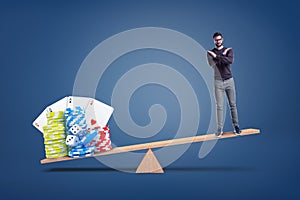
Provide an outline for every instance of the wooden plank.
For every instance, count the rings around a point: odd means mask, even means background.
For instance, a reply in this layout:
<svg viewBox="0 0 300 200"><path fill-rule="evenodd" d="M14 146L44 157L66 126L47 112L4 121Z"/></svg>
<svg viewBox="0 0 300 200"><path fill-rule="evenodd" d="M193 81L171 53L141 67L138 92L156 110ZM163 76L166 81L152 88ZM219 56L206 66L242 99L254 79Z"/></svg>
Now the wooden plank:
<svg viewBox="0 0 300 200"><path fill-rule="evenodd" d="M209 140L222 139L250 135L259 134L261 130L257 129L251 129L246 129L242 130L242 132L240 136L236 136L233 132L224 132L222 136L218 138L213 134L202 135L190 137L174 139L161 141L146 143L139 144L120 147L117 147L111 150L106 152L96 153L92 156L91 157L95 157L114 154L141 150L157 148L168 146L172 146L177 145L190 143L201 142ZM47 159L47 158L40 161L42 165L43 164L55 162L71 160L77 159L79 158L64 157L60 157L62 158L55 158Z"/></svg>

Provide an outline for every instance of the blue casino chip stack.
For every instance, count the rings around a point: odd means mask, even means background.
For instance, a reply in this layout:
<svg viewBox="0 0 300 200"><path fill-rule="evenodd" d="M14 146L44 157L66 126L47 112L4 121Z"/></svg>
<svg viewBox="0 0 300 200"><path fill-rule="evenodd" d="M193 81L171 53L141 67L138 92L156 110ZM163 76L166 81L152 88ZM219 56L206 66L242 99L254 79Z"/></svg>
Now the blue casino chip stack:
<svg viewBox="0 0 300 200"><path fill-rule="evenodd" d="M83 109L79 106L76 106L74 110L70 108L67 108L65 111L66 127L69 133L70 128L74 125L76 124L79 125L84 131L87 127L87 125L85 117L85 113Z"/></svg>
<svg viewBox="0 0 300 200"><path fill-rule="evenodd" d="M78 106L74 108L76 109L67 108L65 112L65 120L66 118L65 124L67 131L68 137L67 135L66 143L69 147L68 156L75 158L86 157L90 156L94 154L95 147L93 146L88 146L88 145L93 139L97 134L98 133L92 132L88 132L87 129L87 125L85 117L85 113L83 109Z"/></svg>

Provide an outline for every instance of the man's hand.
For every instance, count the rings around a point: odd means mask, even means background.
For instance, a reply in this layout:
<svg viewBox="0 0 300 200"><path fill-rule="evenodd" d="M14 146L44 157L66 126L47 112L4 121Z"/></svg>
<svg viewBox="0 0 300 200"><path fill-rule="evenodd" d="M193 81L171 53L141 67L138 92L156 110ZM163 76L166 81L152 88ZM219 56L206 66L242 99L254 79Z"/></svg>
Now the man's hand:
<svg viewBox="0 0 300 200"><path fill-rule="evenodd" d="M215 53L211 51L206 51L214 58L216 58L216 54Z"/></svg>
<svg viewBox="0 0 300 200"><path fill-rule="evenodd" d="M226 48L222 54L225 56L229 50L233 49L231 48Z"/></svg>

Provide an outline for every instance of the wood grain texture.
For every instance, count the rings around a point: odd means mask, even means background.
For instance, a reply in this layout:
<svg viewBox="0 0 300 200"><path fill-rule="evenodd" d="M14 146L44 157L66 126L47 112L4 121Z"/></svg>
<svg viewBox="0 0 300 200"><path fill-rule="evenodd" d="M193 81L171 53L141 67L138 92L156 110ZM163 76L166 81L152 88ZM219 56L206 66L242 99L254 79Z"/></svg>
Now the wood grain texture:
<svg viewBox="0 0 300 200"><path fill-rule="evenodd" d="M89 156L91 157L95 157L114 154L120 153L124 153L134 151L149 149L158 148L167 146L171 146L190 143L201 142L209 140L223 139L228 138L239 137L243 136L259 134L261 130L257 129L249 128L251 129L244 129L240 135L241 136L237 136L232 132L224 132L222 136L218 138L213 134L209 134L190 137L174 139L161 141L147 143L118 147L106 152L96 153L92 156ZM60 158L54 158L48 159L48 158L40 160L41 164L71 160L78 159L83 159L81 158L62 157Z"/></svg>

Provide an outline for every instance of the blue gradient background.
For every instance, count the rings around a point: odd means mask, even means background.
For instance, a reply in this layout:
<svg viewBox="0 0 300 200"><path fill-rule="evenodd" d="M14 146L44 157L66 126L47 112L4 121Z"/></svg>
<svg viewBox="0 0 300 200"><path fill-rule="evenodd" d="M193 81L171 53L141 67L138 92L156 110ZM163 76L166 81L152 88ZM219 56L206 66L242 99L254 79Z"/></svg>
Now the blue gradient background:
<svg viewBox="0 0 300 200"><path fill-rule="evenodd" d="M73 199L91 198L96 199L225 199L299 199L299 138L299 64L298 60L299 34L299 14L296 1L278 1L86 1L53 1L49 2L29 1L1 1L0 8L1 101L3 111L0 152L1 157L0 180L0 193L2 199L64 199L69 197ZM208 50L213 47L211 36L214 31L224 32L226 46L234 47L235 62L232 66L236 82L241 128L253 127L261 129L261 135L219 141L210 154L203 159L197 158L201 143L192 144L188 151L178 160L166 168L164 175L138 175L119 172L108 168L94 158L42 165L38 162L44 157L42 135L30 124L48 104L72 93L73 85L77 71L85 57L97 44L115 34L129 29L146 26L163 27L179 31L193 38ZM181 59L169 53L148 50L127 55L119 59L109 68L100 82L97 98L109 104L113 85L122 71L135 65L153 61L180 68L195 89L204 88L202 79ZM171 133L176 130L179 110L178 103L174 97L166 88L155 86L145 86L133 96L130 109L136 122L140 124L147 124L147 105L159 102L165 105L170 114L164 131ZM119 145L130 144L140 142L124 135L111 119L112 140ZM208 98L203 96L199 134L208 126L206 117ZM145 102L146 106L138 104L144 99L143 92L161 94ZM232 129L228 117L224 128Z"/></svg>

